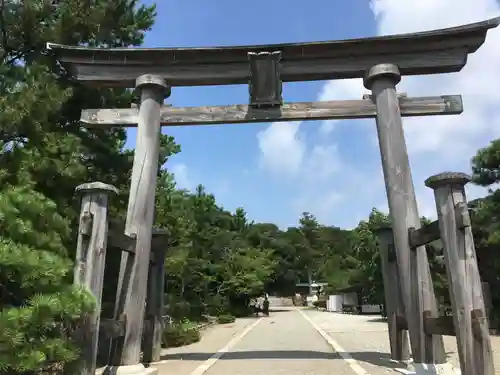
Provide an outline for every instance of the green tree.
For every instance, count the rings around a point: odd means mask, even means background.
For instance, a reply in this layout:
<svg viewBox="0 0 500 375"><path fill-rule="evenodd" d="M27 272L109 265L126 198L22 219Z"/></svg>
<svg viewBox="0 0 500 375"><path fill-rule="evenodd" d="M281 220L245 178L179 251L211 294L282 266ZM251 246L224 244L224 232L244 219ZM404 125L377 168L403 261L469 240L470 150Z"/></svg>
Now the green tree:
<svg viewBox="0 0 500 375"><path fill-rule="evenodd" d="M66 79L56 80L53 73L63 73L48 54L45 47L47 41L64 44L118 47L142 44L145 31L150 30L155 14L155 8L139 5L137 0L123 0L112 2L102 0L53 2L39 1L24 2L5 0L1 11L2 37L0 42L4 52L2 57L0 103L1 141L4 145L0 165L5 180L15 182L19 169L28 169L36 185L36 189L57 203L59 208L75 218L73 192L76 185L93 180L103 180L116 186L124 193L116 203L126 201L128 179L131 163L131 154L121 152L125 142L125 133L123 129L103 129L88 131L79 126L81 108L128 107L133 94L126 90L97 89L74 85Z"/></svg>
<svg viewBox="0 0 500 375"><path fill-rule="evenodd" d="M500 214L500 191L497 186L500 179L500 139L495 139L487 147L480 149L472 159L473 182L481 186L489 187L489 193L486 197L469 202L469 206L471 210L472 227L473 231L480 274L483 282L488 283L493 306L493 310L491 316L492 322L492 326L498 328L500 325L500 319L498 319L498 312L500 312L500 276L500 258L498 250L500 243L500 226L499 222Z"/></svg>
<svg viewBox="0 0 500 375"><path fill-rule="evenodd" d="M304 239L303 244L300 248L299 256L307 275L307 282L311 284L317 274L318 262L321 256L323 243L321 242L320 229L320 225L315 216L308 212L304 212L299 220L299 230Z"/></svg>
<svg viewBox="0 0 500 375"><path fill-rule="evenodd" d="M2 288L2 313L0 317L0 363L11 373L43 368L54 363L62 364L70 362L77 357L76 344L69 339L70 325L92 306L83 292L71 288L71 272L74 250L78 204L74 196L74 188L80 183L99 180L114 184L122 193L113 206L113 215L120 217L126 204L132 152L123 150L126 135L123 129L109 129L85 130L79 123L81 108L129 107L133 95L127 90L96 89L73 84L51 57L46 48L46 41L66 44L119 47L141 44L145 33L153 23L156 8L141 5L135 0L106 1L102 0L40 1L25 1L3 0L0 5L0 216L1 247L0 252L0 277ZM162 140L164 154L175 150L172 139L164 136ZM63 79L54 78L62 73Z"/></svg>
<svg viewBox="0 0 500 375"><path fill-rule="evenodd" d="M31 185L27 184L23 187L6 187L0 195L0 293L2 309L0 313L0 372L5 373L14 373L61 367L78 358L78 348L74 342L67 339L72 325L80 314L90 312L94 307L93 298L83 290L73 287L68 283L67 276L71 274L72 262L68 260L64 243L70 233L67 221L57 211L56 205L41 194L34 191Z"/></svg>

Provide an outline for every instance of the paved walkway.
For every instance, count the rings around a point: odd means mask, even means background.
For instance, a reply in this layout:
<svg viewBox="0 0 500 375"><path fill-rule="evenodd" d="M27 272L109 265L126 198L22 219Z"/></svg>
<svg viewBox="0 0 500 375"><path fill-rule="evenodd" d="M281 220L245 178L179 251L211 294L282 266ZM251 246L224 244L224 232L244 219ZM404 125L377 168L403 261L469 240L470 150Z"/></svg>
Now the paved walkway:
<svg viewBox="0 0 500 375"><path fill-rule="evenodd" d="M375 316L345 315L304 309L282 308L281 312L271 312L271 317L238 319L234 324L213 326L203 333L203 337L200 342L180 348L163 349L162 362L158 363L159 375L260 375L265 374L282 375L376 375L399 374L394 363L389 360L389 349L387 324ZM449 361L458 368L455 337L444 337L445 345ZM492 341L496 368L500 370L500 337L493 336Z"/></svg>
<svg viewBox="0 0 500 375"><path fill-rule="evenodd" d="M180 348L167 349L163 351L162 362L156 365L159 369L159 375L260 375L268 373L275 375L369 375L396 374L391 368L391 363L383 358L387 357L384 353L369 351L346 360L342 349L318 326L319 320L316 311L289 309L279 312L271 312L271 317L240 319L233 324L213 327L204 333L203 338L199 343ZM357 336L356 340L363 343L364 337Z"/></svg>
<svg viewBox="0 0 500 375"><path fill-rule="evenodd" d="M378 375L380 370L380 365L385 367L390 350L387 328L387 323L376 316L354 315L340 314L311 310L306 313L315 323L318 326L337 342L344 350L350 353L353 358L357 358L361 363L369 372L369 374ZM454 336L443 336L444 343L447 359L454 367L459 368L459 362L457 350L456 339ZM495 368L500 375L500 336L492 335L491 342L494 356Z"/></svg>

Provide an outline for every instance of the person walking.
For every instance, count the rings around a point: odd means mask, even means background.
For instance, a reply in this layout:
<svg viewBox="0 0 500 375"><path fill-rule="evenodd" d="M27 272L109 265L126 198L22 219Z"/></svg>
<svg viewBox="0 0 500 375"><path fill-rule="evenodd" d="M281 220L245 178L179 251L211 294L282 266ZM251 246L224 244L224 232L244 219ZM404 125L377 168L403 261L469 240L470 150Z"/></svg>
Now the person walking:
<svg viewBox="0 0 500 375"><path fill-rule="evenodd" d="M266 297L265 295L264 300L262 306L262 311L264 315L269 316L269 304L270 306L269 300L266 293Z"/></svg>

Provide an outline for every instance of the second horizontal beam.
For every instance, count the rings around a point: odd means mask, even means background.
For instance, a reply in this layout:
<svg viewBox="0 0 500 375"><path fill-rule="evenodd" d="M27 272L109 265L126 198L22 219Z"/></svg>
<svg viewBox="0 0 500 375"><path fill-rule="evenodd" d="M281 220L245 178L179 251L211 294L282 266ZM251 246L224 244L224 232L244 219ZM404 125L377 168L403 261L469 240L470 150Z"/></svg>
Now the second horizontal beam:
<svg viewBox="0 0 500 375"><path fill-rule="evenodd" d="M254 108L246 105L213 106L191 107L175 107L165 106L161 108L161 124L165 126L176 126L273 122L312 120L329 120L376 118L376 105L369 98L360 100L326 101L315 102L287 103L280 107L270 108ZM416 116L445 115L460 114L463 110L462 96L458 95L445 95L429 97L418 97L414 98L400 97L401 115L405 117ZM123 109L86 109L82 111L81 120L87 128L121 127L136 127L138 119L138 108L125 108Z"/></svg>

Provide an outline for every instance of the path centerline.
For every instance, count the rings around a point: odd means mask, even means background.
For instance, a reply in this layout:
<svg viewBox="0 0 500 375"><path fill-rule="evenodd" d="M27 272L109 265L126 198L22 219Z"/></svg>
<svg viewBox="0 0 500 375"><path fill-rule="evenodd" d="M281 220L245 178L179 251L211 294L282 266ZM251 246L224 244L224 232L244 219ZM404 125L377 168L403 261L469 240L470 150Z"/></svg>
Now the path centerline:
<svg viewBox="0 0 500 375"><path fill-rule="evenodd" d="M308 317L304 312L299 309L296 309L302 316L305 320L307 320L315 329L325 340L349 366L357 375L372 375L362 367L348 352L344 350L340 344L336 341L321 328Z"/></svg>
<svg viewBox="0 0 500 375"><path fill-rule="evenodd" d="M202 375L214 365L217 361L219 359L240 341L252 330L264 319L261 317L249 326L245 328L245 330L239 335L233 338L230 342L220 349L215 353L208 359L200 365L193 371L192 371L190 375Z"/></svg>

